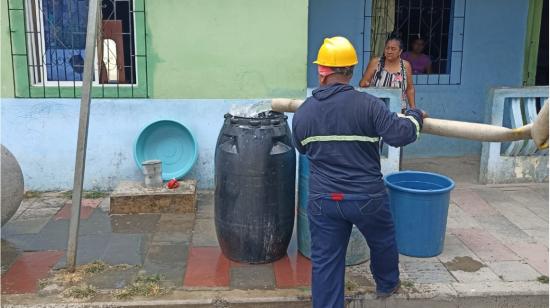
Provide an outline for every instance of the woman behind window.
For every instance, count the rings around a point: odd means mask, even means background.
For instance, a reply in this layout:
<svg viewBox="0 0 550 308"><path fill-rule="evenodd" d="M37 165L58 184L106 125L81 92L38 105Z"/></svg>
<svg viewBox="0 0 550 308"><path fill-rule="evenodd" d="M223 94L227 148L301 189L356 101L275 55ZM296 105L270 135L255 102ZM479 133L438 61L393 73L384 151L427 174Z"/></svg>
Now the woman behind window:
<svg viewBox="0 0 550 308"><path fill-rule="evenodd" d="M413 74L432 74L432 65L430 57L424 53L425 44L425 40L419 36L419 37L415 39L412 43L412 51L407 51L402 54L401 58L409 62L412 66Z"/></svg>
<svg viewBox="0 0 550 308"><path fill-rule="evenodd" d="M415 91L412 79L412 69L410 63L400 57L403 50L403 45L400 37L392 33L386 41L383 56L374 58L369 63L359 84L362 87L383 87L400 88L402 91L402 111L408 108L415 108Z"/></svg>

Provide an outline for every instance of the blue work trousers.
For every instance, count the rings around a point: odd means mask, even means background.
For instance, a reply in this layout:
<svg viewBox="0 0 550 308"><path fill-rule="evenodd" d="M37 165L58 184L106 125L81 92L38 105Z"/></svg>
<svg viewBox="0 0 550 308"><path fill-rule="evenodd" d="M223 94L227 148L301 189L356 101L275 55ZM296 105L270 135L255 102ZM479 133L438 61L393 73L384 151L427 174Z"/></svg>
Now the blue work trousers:
<svg viewBox="0 0 550 308"><path fill-rule="evenodd" d="M313 307L344 307L345 256L352 228L355 224L365 238L370 249L371 261L370 268L374 278L378 292L389 292L396 286L399 280L398 257L393 219L389 207L388 195L384 192L365 200L349 200L335 201L328 198L311 198L308 202L308 214L312 245L311 246L312 274L312 295Z"/></svg>

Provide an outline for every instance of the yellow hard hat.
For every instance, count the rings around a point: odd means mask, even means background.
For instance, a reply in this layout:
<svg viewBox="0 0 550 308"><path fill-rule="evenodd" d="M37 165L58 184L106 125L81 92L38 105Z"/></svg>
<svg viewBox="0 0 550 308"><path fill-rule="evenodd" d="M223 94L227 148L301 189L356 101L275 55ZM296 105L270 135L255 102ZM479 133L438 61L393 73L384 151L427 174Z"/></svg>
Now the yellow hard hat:
<svg viewBox="0 0 550 308"><path fill-rule="evenodd" d="M323 44L320 48L318 53L317 60L312 63L320 65L331 67L347 67L355 65L359 62L357 56L355 49L348 39L344 37L337 36L330 38L325 38Z"/></svg>

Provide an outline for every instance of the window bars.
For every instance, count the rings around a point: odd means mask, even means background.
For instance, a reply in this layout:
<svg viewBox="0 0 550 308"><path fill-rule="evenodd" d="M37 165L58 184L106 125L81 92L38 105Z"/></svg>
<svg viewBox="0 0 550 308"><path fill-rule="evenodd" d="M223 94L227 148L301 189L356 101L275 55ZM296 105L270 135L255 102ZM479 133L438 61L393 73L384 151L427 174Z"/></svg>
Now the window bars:
<svg viewBox="0 0 550 308"><path fill-rule="evenodd" d="M88 4L89 0L9 0L8 6L11 37L12 59L16 97L79 97L83 70ZM94 70L92 96L97 97L123 98L147 97L147 71L145 31L145 0L101 0L101 21L99 25Z"/></svg>
<svg viewBox="0 0 550 308"><path fill-rule="evenodd" d="M363 27L364 38L363 43L363 72L372 57L382 55L386 39L392 33L398 34L402 39L404 53L411 50L415 41L420 37L424 43L424 48L422 52L431 63L431 72L425 71L415 71L413 77L413 82L418 85L456 85L461 84L464 28L465 22L465 0L365 0L365 13Z"/></svg>

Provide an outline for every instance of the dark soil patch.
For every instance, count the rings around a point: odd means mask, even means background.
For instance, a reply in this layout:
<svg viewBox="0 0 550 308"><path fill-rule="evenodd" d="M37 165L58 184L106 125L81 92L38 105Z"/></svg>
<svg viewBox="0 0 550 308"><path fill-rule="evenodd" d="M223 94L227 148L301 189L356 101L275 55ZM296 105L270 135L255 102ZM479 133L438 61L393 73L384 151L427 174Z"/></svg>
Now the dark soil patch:
<svg viewBox="0 0 550 308"><path fill-rule="evenodd" d="M468 256L463 256L465 257L455 257L452 261L444 263L448 270L451 271L455 271L460 270L466 272L475 272L482 268L486 266L480 262L475 260Z"/></svg>

